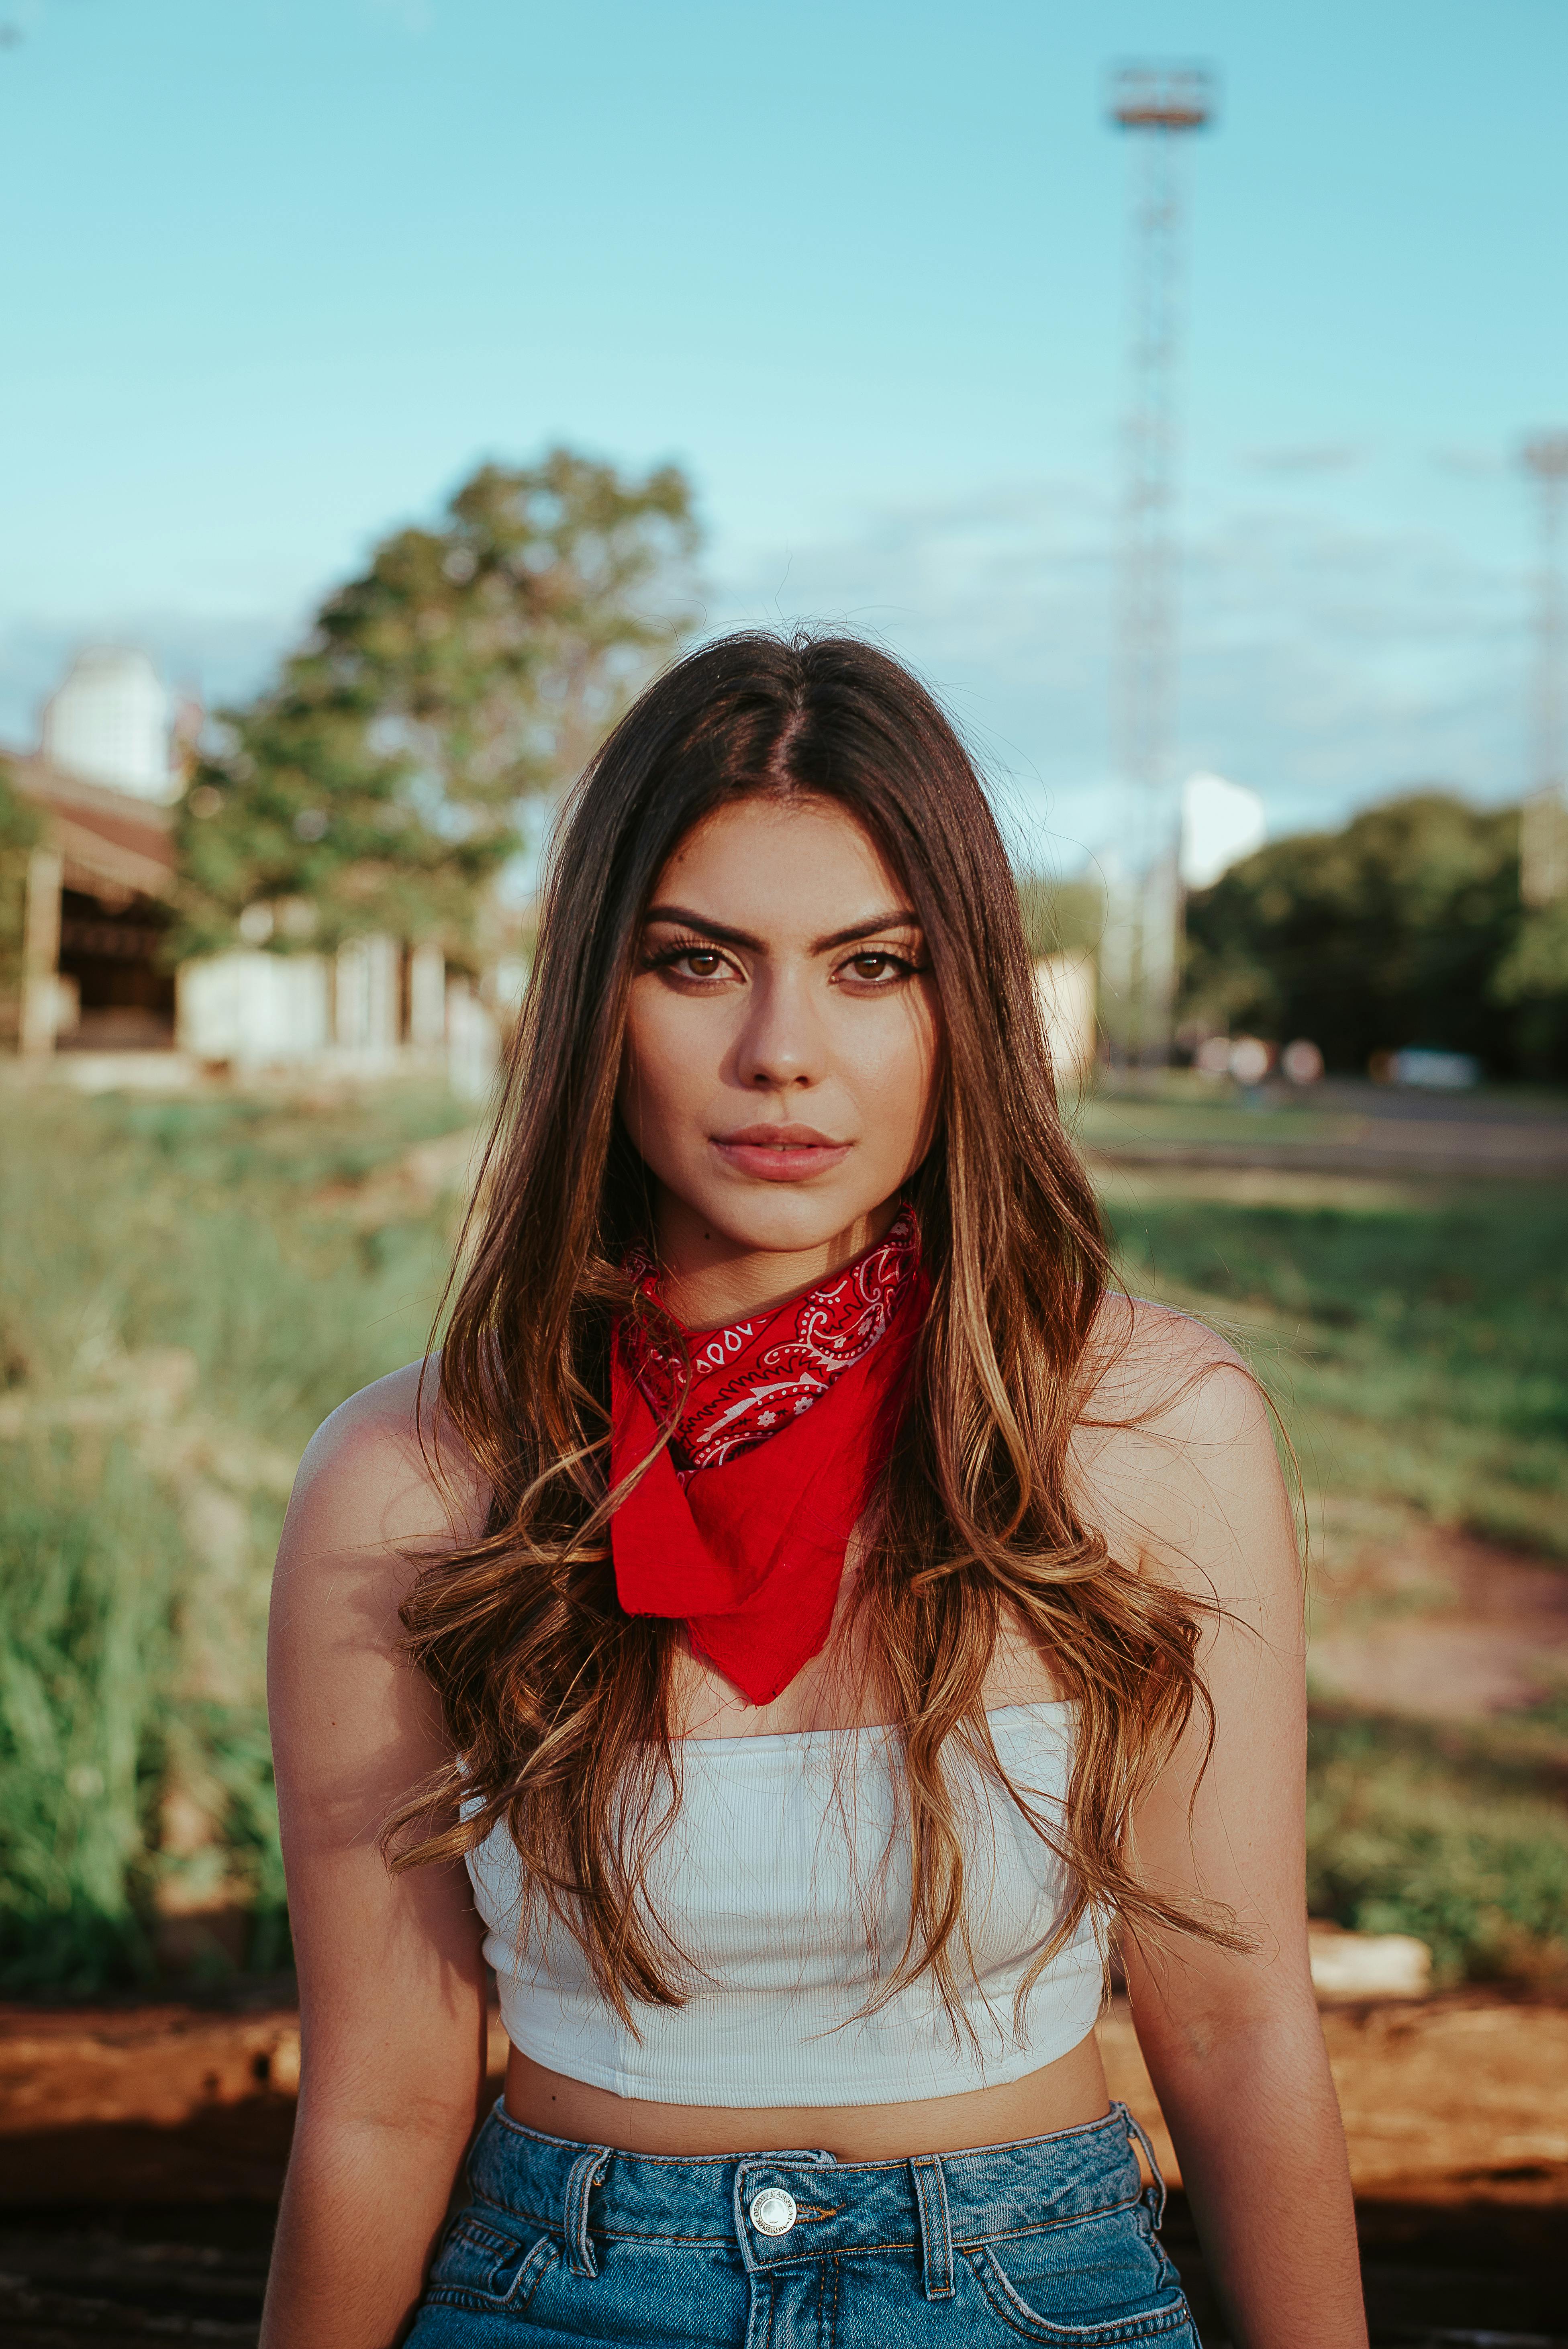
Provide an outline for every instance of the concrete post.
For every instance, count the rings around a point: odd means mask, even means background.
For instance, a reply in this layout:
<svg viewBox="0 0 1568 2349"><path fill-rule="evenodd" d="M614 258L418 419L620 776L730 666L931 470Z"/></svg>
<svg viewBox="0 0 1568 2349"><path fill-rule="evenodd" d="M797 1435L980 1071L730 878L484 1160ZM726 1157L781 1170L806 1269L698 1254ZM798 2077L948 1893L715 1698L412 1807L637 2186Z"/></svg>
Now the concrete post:
<svg viewBox="0 0 1568 2349"><path fill-rule="evenodd" d="M30 854L26 873L19 1051L25 1057L43 1057L54 1052L59 1020L58 958L60 943L63 860L59 851L41 845Z"/></svg>
<svg viewBox="0 0 1568 2349"><path fill-rule="evenodd" d="M446 1038L446 971L443 953L440 946L427 942L415 946L409 954L407 1041L417 1049L439 1050Z"/></svg>

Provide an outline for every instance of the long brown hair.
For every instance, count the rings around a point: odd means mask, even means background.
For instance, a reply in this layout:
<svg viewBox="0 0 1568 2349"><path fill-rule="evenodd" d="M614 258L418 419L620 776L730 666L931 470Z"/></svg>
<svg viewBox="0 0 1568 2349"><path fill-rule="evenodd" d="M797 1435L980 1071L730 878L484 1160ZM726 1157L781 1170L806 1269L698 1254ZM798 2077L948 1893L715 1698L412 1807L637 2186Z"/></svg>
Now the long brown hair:
<svg viewBox="0 0 1568 2349"><path fill-rule="evenodd" d="M1091 1382L1090 1335L1111 1277L1097 1203L1061 1123L1009 859L973 764L934 698L898 663L856 639L740 633L704 647L656 680L609 737L562 811L531 978L439 1360L441 1414L490 1485L486 1530L424 1566L402 1610L410 1652L437 1689L456 1759L440 1785L400 1806L387 1833L399 1868L471 1849L504 1818L520 1856L525 1903L541 1901L579 1940L603 1992L630 2024L633 2001L680 2002L679 1941L646 1899L647 1860L679 1804L679 1756L668 1725L674 1624L624 1613L616 1598L608 1530L608 1351L614 1318L629 1301L622 1258L648 1226L648 1180L617 1119L615 1098L627 996L644 915L658 875L685 835L718 804L748 793L814 796L845 807L874 839L923 925L944 1042L944 1097L934 1145L910 1184L933 1288L916 1381L871 1513L851 1596L851 1621L901 1747L913 1899L902 1958L877 2001L929 1970L951 2013L962 1996L954 1951L965 1952L964 1804L944 1756L965 1758L1004 1786L1071 1870L1077 1892L1038 1967L1094 1904L1145 1927L1231 1936L1142 1884L1130 1850L1133 1810L1205 1695L1196 1665L1199 1610L1115 1557L1075 1501L1068 1448ZM1062 1814L1037 1814L1001 1770L984 1700L997 1635L1009 1620L1045 1655L1077 1706L1074 1766Z"/></svg>

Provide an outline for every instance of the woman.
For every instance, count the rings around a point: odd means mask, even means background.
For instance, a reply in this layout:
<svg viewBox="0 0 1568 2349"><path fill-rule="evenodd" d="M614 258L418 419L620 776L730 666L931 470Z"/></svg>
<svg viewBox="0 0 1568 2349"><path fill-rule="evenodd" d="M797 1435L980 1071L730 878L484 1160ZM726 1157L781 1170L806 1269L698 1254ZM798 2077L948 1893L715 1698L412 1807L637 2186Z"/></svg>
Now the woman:
<svg viewBox="0 0 1568 2349"><path fill-rule="evenodd" d="M1137 2025L1236 2342L1258 2349L1341 2349L1363 2341L1345 2151L1310 1987L1303 1910L1303 1626L1294 1534L1264 1404L1237 1361L1200 1325L1114 1295L1091 1191L1059 1124L1010 869L977 778L944 716L906 672L863 644L745 635L710 645L656 682L604 745L563 820L523 1028L476 1205L438 1371L395 1373L337 1411L305 1455L280 1557L272 1661L279 1785L303 2006L304 2079L263 2337L270 2349L574 2341L720 2344L1195 2341L1120 2107L1109 2106L1093 2033L1114 1913ZM471 2147L469 2203L443 2236L483 2088L488 1958L511 2042L504 2096Z"/></svg>

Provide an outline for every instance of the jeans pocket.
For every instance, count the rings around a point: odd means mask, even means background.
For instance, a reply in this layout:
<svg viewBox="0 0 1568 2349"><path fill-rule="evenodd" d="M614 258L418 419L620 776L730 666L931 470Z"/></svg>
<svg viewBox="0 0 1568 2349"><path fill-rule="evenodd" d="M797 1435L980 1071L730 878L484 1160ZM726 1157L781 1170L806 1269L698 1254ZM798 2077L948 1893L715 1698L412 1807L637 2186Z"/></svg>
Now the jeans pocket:
<svg viewBox="0 0 1568 2349"><path fill-rule="evenodd" d="M1118 2349L1118 2344L1166 2340L1191 2324L1175 2272L1153 2240L1141 2205L1134 2205L1025 2233L993 2239L967 2253L972 2271L994 2313L1021 2337L1047 2343L1077 2344L1083 2349Z"/></svg>
<svg viewBox="0 0 1568 2349"><path fill-rule="evenodd" d="M427 2294L430 2301L487 2309L526 2308L541 2281L560 2255L550 2236L511 2219L511 2214L487 2206L469 2206L456 2219L431 2268Z"/></svg>

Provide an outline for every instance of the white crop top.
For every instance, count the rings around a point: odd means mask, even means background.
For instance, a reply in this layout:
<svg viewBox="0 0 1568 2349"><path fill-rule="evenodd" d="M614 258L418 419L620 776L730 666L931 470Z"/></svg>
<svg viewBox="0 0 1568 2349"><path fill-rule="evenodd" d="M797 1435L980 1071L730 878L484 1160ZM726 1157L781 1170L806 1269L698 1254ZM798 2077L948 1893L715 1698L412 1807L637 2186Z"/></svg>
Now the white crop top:
<svg viewBox="0 0 1568 2349"><path fill-rule="evenodd" d="M974 1977L955 1951L963 2002L975 2033L955 2030L928 1974L867 2015L857 2013L898 1963L911 1911L907 1839L898 1821L897 1747L885 1728L683 1741L681 1807L648 1870L647 1899L697 1970L683 2006L639 2006L634 2035L599 1995L579 1945L539 1907L526 1943L519 1948L519 1861L504 1821L467 1859L510 2040L542 2066L624 2096L710 2107L848 2106L937 2097L1016 2079L1068 2052L1095 2026L1105 1969L1090 1914L1037 1980L1016 2027L1014 1994L1065 1907L1066 1873L1006 1795L947 1761L973 1817L965 1882ZM993 1742L1010 1777L1046 1817L1060 1807L1070 1765L1072 1707L1047 1702L1006 1707L989 1714Z"/></svg>

